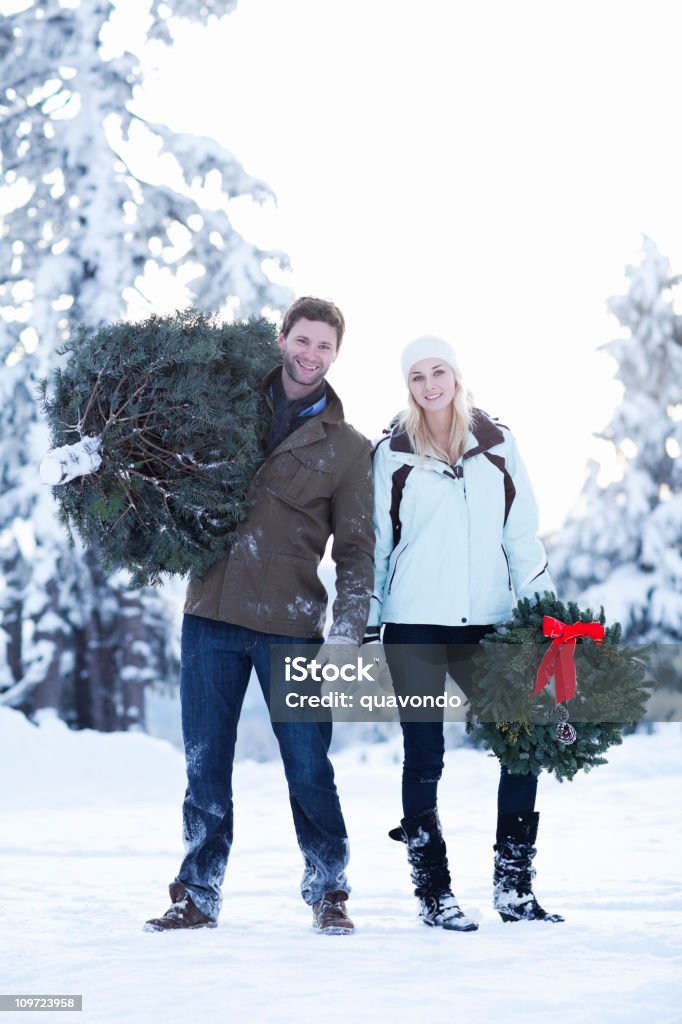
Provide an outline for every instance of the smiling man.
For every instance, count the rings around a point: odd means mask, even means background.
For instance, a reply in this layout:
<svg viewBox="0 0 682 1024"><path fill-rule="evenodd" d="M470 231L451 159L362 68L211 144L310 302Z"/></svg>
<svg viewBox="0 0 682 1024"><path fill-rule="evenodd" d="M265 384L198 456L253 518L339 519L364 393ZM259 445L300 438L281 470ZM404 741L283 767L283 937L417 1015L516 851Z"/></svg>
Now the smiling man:
<svg viewBox="0 0 682 1024"><path fill-rule="evenodd" d="M267 458L253 480L249 493L252 505L227 558L213 566L203 578L189 583L182 632L181 665L181 707L188 782L183 808L185 856L175 881L169 886L172 905L163 916L146 922L146 931L215 927L221 906L221 888L233 836L232 770L238 721L252 667L268 702L270 679L270 646L281 643L321 644L328 597L316 571L332 534L332 557L336 566L336 596L329 642L359 644L365 628L373 582L372 482L369 442L345 422L341 402L324 378L339 352L345 326L341 311L330 301L307 297L299 299L286 313L279 338L283 362L262 384L273 414L266 445ZM348 841L328 754L332 730L331 722L273 723L284 765L297 837L304 861L301 896L313 909L313 926L325 934L348 934L354 927L346 912Z"/></svg>
<svg viewBox="0 0 682 1024"><path fill-rule="evenodd" d="M302 316L288 333L280 332L279 343L283 356L283 370L282 379L285 391L290 400L308 397L313 389L323 380L337 354L336 328L324 322L314 322Z"/></svg>

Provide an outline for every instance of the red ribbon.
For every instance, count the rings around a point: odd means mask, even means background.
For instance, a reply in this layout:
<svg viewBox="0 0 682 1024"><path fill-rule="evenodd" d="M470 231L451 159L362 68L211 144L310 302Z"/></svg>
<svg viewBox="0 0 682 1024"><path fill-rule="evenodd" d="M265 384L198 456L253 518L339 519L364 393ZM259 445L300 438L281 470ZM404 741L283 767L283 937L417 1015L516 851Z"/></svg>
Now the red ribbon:
<svg viewBox="0 0 682 1024"><path fill-rule="evenodd" d="M549 682L554 675L555 681L555 694L557 704L575 697L576 679L574 657L576 640L580 637L588 637L597 643L603 642L605 632L604 626L597 622L566 624L550 616L543 616L543 636L555 638L543 657L537 675L535 688L530 697L536 696Z"/></svg>

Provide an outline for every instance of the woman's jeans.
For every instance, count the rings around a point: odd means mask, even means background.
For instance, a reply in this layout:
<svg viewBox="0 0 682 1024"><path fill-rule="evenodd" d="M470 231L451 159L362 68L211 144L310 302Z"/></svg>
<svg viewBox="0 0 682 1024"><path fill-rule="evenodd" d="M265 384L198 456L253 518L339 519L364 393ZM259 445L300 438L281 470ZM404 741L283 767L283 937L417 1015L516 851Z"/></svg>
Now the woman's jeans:
<svg viewBox="0 0 682 1024"><path fill-rule="evenodd" d="M484 635L492 630L492 626L451 627L436 625L386 623L383 640L387 662L397 692L443 692L447 665L464 694L468 695L471 672L471 646L479 643ZM403 721L404 756L402 786L403 815L406 819L436 807L438 782L442 774L444 759L443 719L436 721ZM498 791L498 814L533 812L537 788L537 776L508 773L506 766L502 766ZM403 652L393 652L390 645L444 645L443 657L406 658Z"/></svg>
<svg viewBox="0 0 682 1024"><path fill-rule="evenodd" d="M221 904L221 887L233 838L232 772L238 721L253 666L265 698L269 704L270 645L285 643L320 645L320 640L295 638L258 632L250 629L194 615L183 616L181 660L181 693L182 723L187 772L187 788L183 808L185 855L177 878L188 891L197 907L210 918L217 919ZM303 898L309 905L319 901L327 891L349 890L345 872L349 853L347 836L328 753L332 732L331 722L272 723L280 748L298 842L305 861L301 890Z"/></svg>

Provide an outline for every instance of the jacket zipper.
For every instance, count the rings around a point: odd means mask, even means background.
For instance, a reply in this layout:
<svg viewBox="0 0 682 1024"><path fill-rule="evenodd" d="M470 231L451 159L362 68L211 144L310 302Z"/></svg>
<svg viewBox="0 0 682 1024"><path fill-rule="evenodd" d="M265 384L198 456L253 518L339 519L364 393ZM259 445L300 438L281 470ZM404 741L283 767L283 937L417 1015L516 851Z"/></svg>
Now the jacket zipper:
<svg viewBox="0 0 682 1024"><path fill-rule="evenodd" d="M399 554L396 560L390 579L387 594L390 594L393 582L399 562L402 556L409 546L407 543Z"/></svg>
<svg viewBox="0 0 682 1024"><path fill-rule="evenodd" d="M505 549L502 544L501 547L505 560L507 568L508 582L509 591L512 589L512 584L508 557Z"/></svg>

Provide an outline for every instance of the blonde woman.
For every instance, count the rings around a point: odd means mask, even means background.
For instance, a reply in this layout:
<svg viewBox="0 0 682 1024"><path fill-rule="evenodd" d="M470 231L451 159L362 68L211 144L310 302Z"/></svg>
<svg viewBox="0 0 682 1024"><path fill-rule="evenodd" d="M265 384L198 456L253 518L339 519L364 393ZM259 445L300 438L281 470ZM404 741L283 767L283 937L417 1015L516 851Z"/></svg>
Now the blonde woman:
<svg viewBox="0 0 682 1024"><path fill-rule="evenodd" d="M374 453L375 513L375 587L365 640L378 638L382 624L386 655L397 692L443 692L446 663L466 690L466 645L477 644L493 624L509 619L516 599L554 589L542 544L537 536L537 508L529 481L510 430L473 406L451 344L430 334L411 341L402 352L402 369L408 389L408 406ZM479 926L460 909L453 892L437 806L437 790L443 767L443 721L403 721L404 755L402 786L403 820L389 835L405 843L421 919L427 924L457 931L473 931ZM562 921L561 916L547 914L534 898L532 883L538 816L535 810L536 776L511 774L502 766L499 788L494 871L494 905L505 921L527 920ZM425 645L443 652L443 657L415 657L411 646L398 649L393 645Z"/></svg>

